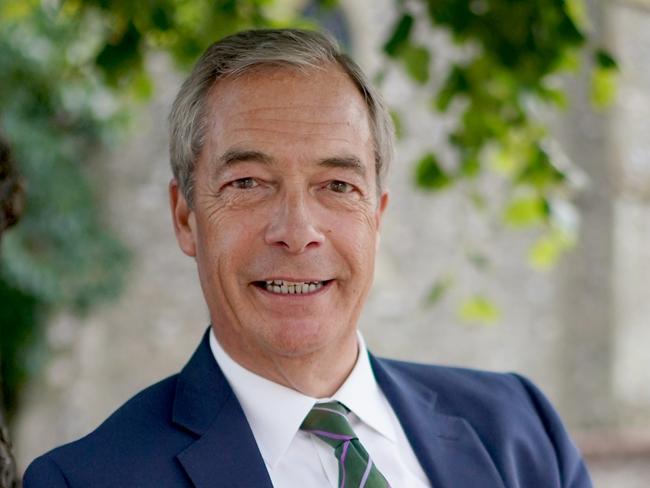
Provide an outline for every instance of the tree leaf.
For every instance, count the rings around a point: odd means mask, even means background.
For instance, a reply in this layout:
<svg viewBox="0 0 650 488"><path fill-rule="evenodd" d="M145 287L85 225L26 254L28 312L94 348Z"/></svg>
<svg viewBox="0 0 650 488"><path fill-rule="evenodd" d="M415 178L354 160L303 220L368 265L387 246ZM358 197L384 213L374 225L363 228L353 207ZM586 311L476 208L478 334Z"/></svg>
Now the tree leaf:
<svg viewBox="0 0 650 488"><path fill-rule="evenodd" d="M400 50L398 55L405 67L406 71L413 80L420 84L425 84L429 79L429 69L431 56L429 50L423 46L415 45L408 43Z"/></svg>
<svg viewBox="0 0 650 488"><path fill-rule="evenodd" d="M466 322L488 325L496 323L501 317L501 312L497 305L485 296L480 295L476 295L464 301L459 307L458 312L460 319Z"/></svg>
<svg viewBox="0 0 650 488"><path fill-rule="evenodd" d="M598 49L595 53L595 60L598 67L605 69L618 69L618 65L614 58L606 50L602 49Z"/></svg>
<svg viewBox="0 0 650 488"><path fill-rule="evenodd" d="M565 232L553 228L552 231L540 237L529 250L528 261L532 267L540 271L544 271L553 268L557 263L565 251L571 248L575 243L575 239Z"/></svg>
<svg viewBox="0 0 650 488"><path fill-rule="evenodd" d="M521 197L516 197L509 202L504 213L504 222L512 227L519 228L530 227L544 221L547 215L546 206L543 199L538 195L528 195Z"/></svg>
<svg viewBox="0 0 650 488"><path fill-rule="evenodd" d="M436 281L431 288L427 296L427 305L433 305L439 302L447 293L453 284L453 280L449 277L445 277Z"/></svg>
<svg viewBox="0 0 650 488"><path fill-rule="evenodd" d="M596 108L601 109L607 108L609 106L614 102L617 92L617 86L618 72L616 68L607 68L600 66L594 68L592 73L590 98L592 103Z"/></svg>
<svg viewBox="0 0 650 488"><path fill-rule="evenodd" d="M479 175L481 168L480 160L475 154L471 154L464 157L461 162L460 169L460 175L467 178L474 178Z"/></svg>
<svg viewBox="0 0 650 488"><path fill-rule="evenodd" d="M417 163L416 170L416 184L421 188L428 190L439 190L448 186L452 180L440 165L436 157L433 153L428 153Z"/></svg>
<svg viewBox="0 0 650 488"><path fill-rule="evenodd" d="M384 52L389 56L395 58L403 46L408 43L414 20L412 16L406 13L405 13L396 23L391 36L383 47Z"/></svg>
<svg viewBox="0 0 650 488"><path fill-rule="evenodd" d="M438 110L442 112L446 111L453 100L457 95L467 93L469 89L469 85L466 68L456 65L451 71L437 95L435 99L435 105Z"/></svg>
<svg viewBox="0 0 650 488"><path fill-rule="evenodd" d="M122 78L129 75L133 69L140 68L142 63L142 55L140 48L141 35L134 24L129 22L126 28L116 41L106 44L97 56L96 61L97 66L101 69L107 81L111 85L116 86Z"/></svg>
<svg viewBox="0 0 650 488"><path fill-rule="evenodd" d="M397 111L391 109L390 113L394 128L395 128L395 135L397 140L403 139L404 135L404 128L401 116Z"/></svg>

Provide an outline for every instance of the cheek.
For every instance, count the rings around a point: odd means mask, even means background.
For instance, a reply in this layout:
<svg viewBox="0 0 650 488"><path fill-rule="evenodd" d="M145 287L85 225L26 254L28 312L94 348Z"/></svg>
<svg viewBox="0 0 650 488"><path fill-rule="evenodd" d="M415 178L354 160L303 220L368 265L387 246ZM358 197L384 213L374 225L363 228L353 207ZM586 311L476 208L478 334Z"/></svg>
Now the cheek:
<svg viewBox="0 0 650 488"><path fill-rule="evenodd" d="M358 212L350 215L343 219L339 219L337 228L332 230L332 234L336 234L339 245L344 258L352 269L352 272L372 277L374 265L374 261L377 242L377 231L376 220L374 214L369 212Z"/></svg>
<svg viewBox="0 0 650 488"><path fill-rule="evenodd" d="M253 241L253 232L247 224L248 219L244 218L236 219L230 218L223 212L214 212L204 218L199 226L198 253L201 259L213 273L217 272L222 268L235 265L246 256L247 249Z"/></svg>

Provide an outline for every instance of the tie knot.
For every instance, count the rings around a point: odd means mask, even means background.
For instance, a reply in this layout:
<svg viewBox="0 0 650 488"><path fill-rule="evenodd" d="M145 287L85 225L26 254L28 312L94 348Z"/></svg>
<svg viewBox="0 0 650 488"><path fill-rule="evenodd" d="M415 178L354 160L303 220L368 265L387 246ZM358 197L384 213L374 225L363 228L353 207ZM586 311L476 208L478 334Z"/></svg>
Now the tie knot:
<svg viewBox="0 0 650 488"><path fill-rule="evenodd" d="M335 448L342 443L357 438L348 421L347 414L349 411L344 405L337 401L322 403L315 404L307 415L300 428L317 436Z"/></svg>

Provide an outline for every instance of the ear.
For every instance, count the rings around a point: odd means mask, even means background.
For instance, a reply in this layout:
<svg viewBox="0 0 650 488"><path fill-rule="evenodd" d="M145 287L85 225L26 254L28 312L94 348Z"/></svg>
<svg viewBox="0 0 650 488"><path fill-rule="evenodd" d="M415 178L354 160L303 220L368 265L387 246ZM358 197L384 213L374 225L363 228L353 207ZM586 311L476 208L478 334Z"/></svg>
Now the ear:
<svg viewBox="0 0 650 488"><path fill-rule="evenodd" d="M389 197L388 191L383 191L379 199L377 207L375 214L376 223L376 227L378 232L380 231L383 215L388 205Z"/></svg>
<svg viewBox="0 0 650 488"><path fill-rule="evenodd" d="M189 206L180 188L176 179L172 179L169 184L169 197L173 223L175 233L179 246L184 253L191 257L196 257L196 224L194 212Z"/></svg>

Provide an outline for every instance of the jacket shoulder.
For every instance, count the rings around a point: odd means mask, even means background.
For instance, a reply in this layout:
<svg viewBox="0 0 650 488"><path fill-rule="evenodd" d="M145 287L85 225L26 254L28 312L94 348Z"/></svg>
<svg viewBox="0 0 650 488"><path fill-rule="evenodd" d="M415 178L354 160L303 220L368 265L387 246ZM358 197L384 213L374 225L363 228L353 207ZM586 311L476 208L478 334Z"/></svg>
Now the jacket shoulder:
<svg viewBox="0 0 650 488"><path fill-rule="evenodd" d="M131 480L131 486L141 485L136 479L146 465L148 477L169 476L167 480L174 480L180 473L169 473L174 456L192 442L193 436L172 423L172 412L174 395L178 375L174 375L141 391L119 408L91 433L80 439L52 450L33 461L25 472L23 484L27 488L70 486L111 486L117 475L124 480ZM167 486L167 482L156 486Z"/></svg>
<svg viewBox="0 0 650 488"><path fill-rule="evenodd" d="M528 379L516 373L498 373L464 368L422 364L393 360L379 359L380 364L396 379L435 392L435 412L452 417L460 417L470 425L502 472L510 473L510 477L516 478L515 473L523 466L527 466L529 471L536 469L541 472L552 466L556 466L558 485L565 487L591 487L591 483L580 454L563 425L559 416L544 394Z"/></svg>

